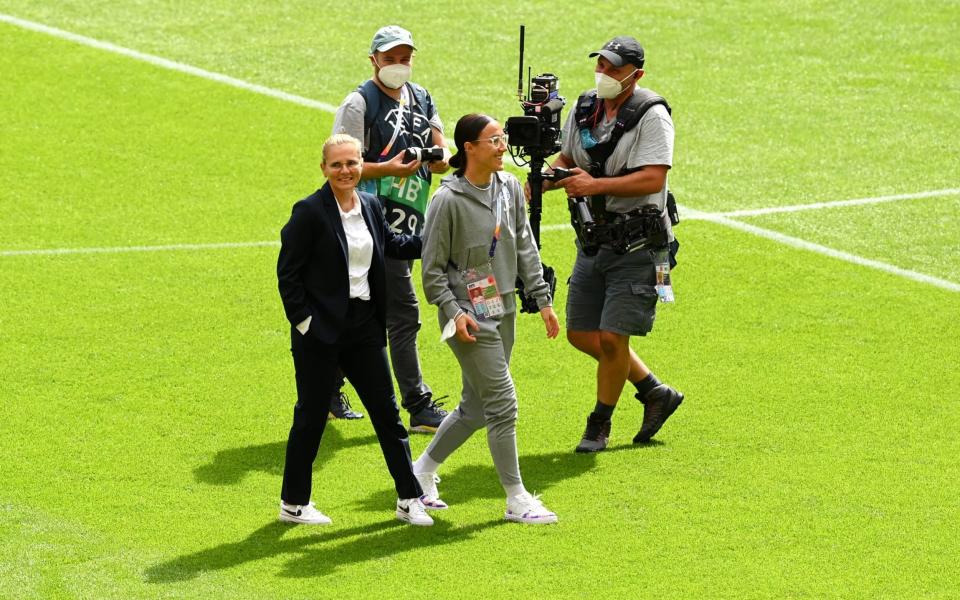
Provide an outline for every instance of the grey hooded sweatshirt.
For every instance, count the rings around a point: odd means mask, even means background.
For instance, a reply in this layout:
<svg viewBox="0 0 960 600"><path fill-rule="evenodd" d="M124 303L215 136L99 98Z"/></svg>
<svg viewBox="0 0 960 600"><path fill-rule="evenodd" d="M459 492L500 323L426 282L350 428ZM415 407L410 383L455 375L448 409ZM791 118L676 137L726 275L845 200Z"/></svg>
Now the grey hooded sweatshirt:
<svg viewBox="0 0 960 600"><path fill-rule="evenodd" d="M502 171L494 173L489 190L479 190L462 177L451 175L443 179L428 208L423 236L422 267L422 283L428 303L438 306L441 326L461 312L474 314L462 273L469 268L484 268L490 260L507 315L516 311L515 281L519 273L527 293L536 299L537 307L541 309L552 305L548 284L544 281L541 260L527 218L523 189L514 175ZM489 252L495 228L497 200L502 201L501 235L496 247L494 259L490 259Z"/></svg>

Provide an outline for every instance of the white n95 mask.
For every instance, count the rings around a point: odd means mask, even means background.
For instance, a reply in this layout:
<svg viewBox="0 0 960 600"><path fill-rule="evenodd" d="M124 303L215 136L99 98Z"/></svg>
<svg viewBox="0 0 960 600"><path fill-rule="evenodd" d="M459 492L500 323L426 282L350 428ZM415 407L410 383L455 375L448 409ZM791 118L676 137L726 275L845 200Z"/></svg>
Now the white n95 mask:
<svg viewBox="0 0 960 600"><path fill-rule="evenodd" d="M623 90L622 83L633 76L639 69L635 70L619 81L603 73L595 73L595 77L597 92L597 96L602 99L612 99L619 95Z"/></svg>
<svg viewBox="0 0 960 600"><path fill-rule="evenodd" d="M393 89L400 89L410 78L412 69L409 65L397 64L395 65L388 65L380 68L378 75L379 80L387 87Z"/></svg>

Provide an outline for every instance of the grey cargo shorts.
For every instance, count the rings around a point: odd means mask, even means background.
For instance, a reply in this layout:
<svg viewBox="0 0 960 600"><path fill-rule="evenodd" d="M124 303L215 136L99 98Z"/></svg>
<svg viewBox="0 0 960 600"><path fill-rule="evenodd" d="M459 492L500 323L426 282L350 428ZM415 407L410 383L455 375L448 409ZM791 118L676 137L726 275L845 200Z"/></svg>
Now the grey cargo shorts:
<svg viewBox="0 0 960 600"><path fill-rule="evenodd" d="M656 275L653 253L645 248L620 256L608 248L601 248L595 257L584 255L578 244L577 256L571 277L568 282L568 297L566 307L566 328L573 331L593 331L602 330L629 336L643 336L652 330L657 306Z"/></svg>

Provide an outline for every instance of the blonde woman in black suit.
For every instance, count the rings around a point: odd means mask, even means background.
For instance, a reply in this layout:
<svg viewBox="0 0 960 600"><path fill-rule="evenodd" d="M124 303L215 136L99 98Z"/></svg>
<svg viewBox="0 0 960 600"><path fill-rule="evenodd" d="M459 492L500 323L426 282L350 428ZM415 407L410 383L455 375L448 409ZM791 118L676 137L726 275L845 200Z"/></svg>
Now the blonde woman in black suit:
<svg viewBox="0 0 960 600"><path fill-rule="evenodd" d="M398 494L396 518L415 525L433 525L420 499L423 492L412 472L408 435L399 415L386 350L384 255L404 259L420 258L421 244L419 237L395 234L387 227L377 197L356 190L363 164L360 141L346 134L336 134L324 142L322 168L327 181L319 190L293 205L291 217L282 230L277 270L279 290L291 329L291 348L296 373L297 401L287 446L279 518L283 521L308 524L328 524L332 521L311 502L312 468L327 420L329 400L336 387L338 366L352 385L368 412Z"/></svg>

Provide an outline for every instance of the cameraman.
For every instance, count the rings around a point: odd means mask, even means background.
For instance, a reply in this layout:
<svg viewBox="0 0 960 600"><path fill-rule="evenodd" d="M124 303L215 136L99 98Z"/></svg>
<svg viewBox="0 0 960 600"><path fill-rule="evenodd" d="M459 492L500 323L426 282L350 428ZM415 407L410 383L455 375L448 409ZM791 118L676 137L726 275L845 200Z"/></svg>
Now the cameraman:
<svg viewBox="0 0 960 600"><path fill-rule="evenodd" d="M415 48L411 32L397 26L384 26L373 37L369 55L373 76L348 95L336 112L333 133L346 133L364 142L363 169L359 189L377 195L384 209L388 225L396 232L417 235L422 233L432 174L447 172L449 154L443 132L443 126L429 93L422 87L409 81ZM401 405L410 413L410 431L433 434L447 413L433 399L431 390L423 381L417 346L417 334L420 328L419 307L411 276L412 261L388 258L386 262L387 288L387 326L391 363L401 394ZM405 158L407 148L427 148L439 146L442 158L426 162ZM332 400L335 404L340 396L338 391Z"/></svg>
<svg viewBox="0 0 960 600"><path fill-rule="evenodd" d="M636 386L636 397L644 406L643 422L633 443L647 442L682 402L683 394L660 382L629 346L630 335L646 335L653 327L657 301L654 250L646 247L619 255L607 244L601 245L595 256L586 255L578 242L578 252L570 281L566 315L567 337L573 346L597 360L597 399L576 452L595 452L605 450L610 433L611 418L626 380ZM627 213L649 204L659 207L669 242L674 240L666 212L667 173L673 162L674 126L667 107L657 104L648 109L636 126L624 131L605 161L589 172L593 161L587 150L610 139L621 107L641 92L636 84L643 75L644 50L634 37L618 36L588 56L597 58L595 73L597 87L591 103L589 93L582 96L576 109L570 112L564 126L562 152L551 166L571 169L572 175L557 182L545 182L545 190L562 186L569 197L602 196L608 213Z"/></svg>

